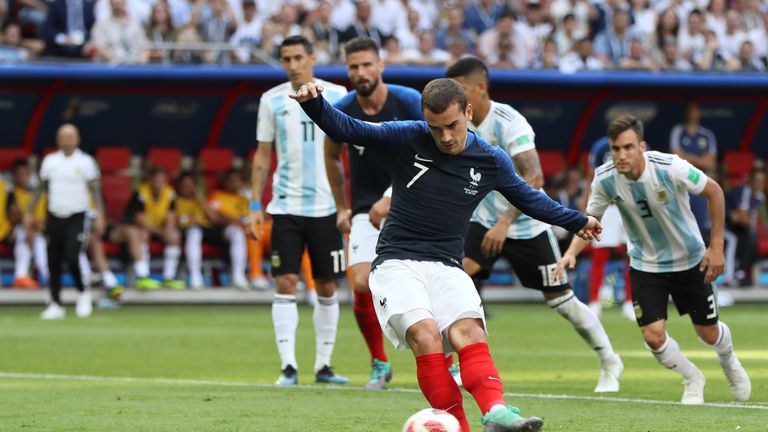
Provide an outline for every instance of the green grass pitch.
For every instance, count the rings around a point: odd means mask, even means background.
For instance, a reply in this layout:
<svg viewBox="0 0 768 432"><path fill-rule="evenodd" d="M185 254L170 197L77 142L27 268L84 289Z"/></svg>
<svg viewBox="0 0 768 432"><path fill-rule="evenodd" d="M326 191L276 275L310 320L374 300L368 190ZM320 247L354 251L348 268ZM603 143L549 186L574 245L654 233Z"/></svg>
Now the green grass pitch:
<svg viewBox="0 0 768 432"><path fill-rule="evenodd" d="M370 392L361 389L369 373L367 353L349 306L343 307L334 360L335 370L353 380L347 387L322 387L313 384L314 340L310 309L302 305L297 346L301 387L290 390L271 387L279 372L269 306L129 306L117 311L97 312L88 320L75 319L71 306L66 321L44 322L36 317L42 308L12 307L0 307L0 431L399 431L406 417L427 405L416 384L413 355L388 349L396 373L388 391ZM669 329L687 355L703 370L708 380L705 396L709 406L688 407L677 404L682 392L680 376L661 367L645 349L635 324L622 319L617 309L604 311L603 322L626 366L620 393L602 399L591 393L597 378L597 359L566 322L544 305L490 305L493 319L489 321L491 350L505 382L509 402L520 407L524 415L538 415L545 419L544 431L655 431L768 431L768 309L763 305L745 305L722 310L722 317L733 330L737 352L753 380L752 400L746 404L734 405L714 353L697 339L687 318L672 316ZM465 392L465 407L474 431L482 430L475 402Z"/></svg>

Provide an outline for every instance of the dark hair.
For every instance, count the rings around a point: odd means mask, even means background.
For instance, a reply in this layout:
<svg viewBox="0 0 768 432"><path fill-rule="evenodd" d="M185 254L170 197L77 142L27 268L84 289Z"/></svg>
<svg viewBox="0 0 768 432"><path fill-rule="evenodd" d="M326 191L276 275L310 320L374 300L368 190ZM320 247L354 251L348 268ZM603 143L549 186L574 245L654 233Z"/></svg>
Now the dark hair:
<svg viewBox="0 0 768 432"><path fill-rule="evenodd" d="M347 56L351 54L356 52L367 51L372 51L378 58L379 52L379 47L377 43L372 39L367 37L358 37L353 39L346 43L345 47L345 51Z"/></svg>
<svg viewBox="0 0 768 432"><path fill-rule="evenodd" d="M643 123L634 116L630 114L624 114L619 116L612 121L610 123L607 130L607 134L610 140L613 141L622 133L630 129L634 131L641 142L644 138L644 128Z"/></svg>
<svg viewBox="0 0 768 432"><path fill-rule="evenodd" d="M422 110L428 109L435 114L440 114L444 112L454 103L458 103L461 111L464 112L468 106L467 97L461 85L455 80L448 78L440 78L431 81L427 84L422 93L422 102L421 104Z"/></svg>
<svg viewBox="0 0 768 432"><path fill-rule="evenodd" d="M281 53L283 48L287 46L299 45L303 45L307 54L313 54L313 46L311 42L305 37L301 35L295 35L284 39L279 48L278 53Z"/></svg>
<svg viewBox="0 0 768 432"><path fill-rule="evenodd" d="M29 164L27 160L22 158L21 158L14 160L12 168L12 172L16 172L18 169L23 167L25 168L29 168Z"/></svg>
<svg viewBox="0 0 768 432"><path fill-rule="evenodd" d="M445 76L448 78L465 77L482 71L485 80L488 81L489 73L487 66L482 60L476 57L466 57L457 61L447 69Z"/></svg>
<svg viewBox="0 0 768 432"><path fill-rule="evenodd" d="M691 10L688 16L689 17L693 15L698 15L699 17L703 17L704 14L703 13L700 9L694 8L696 9Z"/></svg>
<svg viewBox="0 0 768 432"><path fill-rule="evenodd" d="M146 178L149 179L154 177L158 175L168 175L167 171L163 168L159 166L151 166L147 168L146 173Z"/></svg>
<svg viewBox="0 0 768 432"><path fill-rule="evenodd" d="M186 170L181 172L180 172L177 178L177 183L179 183L184 179L188 177L193 179L196 183L196 178L195 173L191 171Z"/></svg>

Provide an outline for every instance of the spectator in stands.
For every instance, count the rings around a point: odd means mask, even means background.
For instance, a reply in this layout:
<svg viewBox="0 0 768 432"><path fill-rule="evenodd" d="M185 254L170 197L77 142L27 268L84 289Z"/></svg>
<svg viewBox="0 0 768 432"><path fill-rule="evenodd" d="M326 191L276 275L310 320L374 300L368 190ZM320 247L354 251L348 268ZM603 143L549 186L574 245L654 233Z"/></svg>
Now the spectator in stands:
<svg viewBox="0 0 768 432"><path fill-rule="evenodd" d="M15 63L27 61L30 57L30 53L26 48L22 46L21 29L18 24L11 23L7 25L3 31L2 37L0 40L0 63Z"/></svg>
<svg viewBox="0 0 768 432"><path fill-rule="evenodd" d="M719 35L719 41L723 56L727 59L738 57L739 52L742 42L747 39L747 34L744 32L742 18L740 12L734 9L729 9L726 13L726 23L725 32L721 35Z"/></svg>
<svg viewBox="0 0 768 432"><path fill-rule="evenodd" d="M44 54L49 56L72 57L78 58L87 55L89 45L87 44L91 38L91 29L95 22L94 9L94 2L90 0L75 1L55 0L50 4L45 27L44 37L46 46Z"/></svg>
<svg viewBox="0 0 768 432"><path fill-rule="evenodd" d="M768 67L768 9L762 16L763 20L761 25L752 30L749 34L749 37L753 44L755 55Z"/></svg>
<svg viewBox="0 0 768 432"><path fill-rule="evenodd" d="M330 2L332 11L330 21L332 27L338 30L343 30L354 24L355 19L355 8L353 0L327 0ZM265 0L270 1L272 0Z"/></svg>
<svg viewBox="0 0 768 432"><path fill-rule="evenodd" d="M233 53L234 60L238 63L250 63L253 50L258 49L261 37L261 32L263 23L257 13L257 8L255 0L243 0L242 4L243 16L243 20L235 32L230 39L230 44L238 48Z"/></svg>
<svg viewBox="0 0 768 432"><path fill-rule="evenodd" d="M629 29L630 21L629 13L624 9L615 9L612 14L611 27L595 36L594 45L594 50L596 54L604 63L609 63L616 67L621 59L629 56L631 36Z"/></svg>
<svg viewBox="0 0 768 432"><path fill-rule="evenodd" d="M444 50L448 50L449 44L449 40L459 38L464 41L465 53L469 54L475 51L474 33L470 30L463 27L464 21L464 12L462 8L458 7L453 7L448 12L447 22L436 32L436 43L437 47Z"/></svg>
<svg viewBox="0 0 768 432"><path fill-rule="evenodd" d="M237 29L238 25L236 16L229 4L226 0L202 0L198 0L192 13L192 23L196 26L203 41L211 43L220 44L227 43ZM206 63L226 63L229 58L229 53L220 49L215 49L202 52L202 57ZM203 13L205 5L210 13ZM203 2L207 1L207 5Z"/></svg>
<svg viewBox="0 0 768 432"><path fill-rule="evenodd" d="M739 287L752 285L752 269L755 259L757 247L757 226L760 209L765 205L765 198L766 174L761 168L754 168L750 173L748 183L735 187L727 194L726 205L726 266L725 281Z"/></svg>
<svg viewBox="0 0 768 432"><path fill-rule="evenodd" d="M18 9L18 24L25 28L31 28L33 34L39 37L43 36L45 24L47 17L49 6L48 2L43 0L18 0L17 5ZM0 20L0 24L2 24L3 20Z"/></svg>
<svg viewBox="0 0 768 432"><path fill-rule="evenodd" d="M765 65L756 56L754 52L754 44L749 40L745 40L742 44L739 53L738 59L734 62L733 67L729 70L744 72L761 72L765 70Z"/></svg>
<svg viewBox="0 0 768 432"><path fill-rule="evenodd" d="M678 43L673 39L669 39L663 43L662 52L658 54L657 64L660 70L665 71L690 71L693 67L689 61L681 57L678 53Z"/></svg>
<svg viewBox="0 0 768 432"><path fill-rule="evenodd" d="M496 0L471 0L469 5L465 8L465 19L464 26L468 29L472 29L475 33L479 35L495 26L498 18L503 12L503 6Z"/></svg>
<svg viewBox="0 0 768 432"><path fill-rule="evenodd" d="M398 40L398 43L400 50L418 49L418 35L427 29L421 26L421 22L420 13L414 9L409 9L407 16L407 26L401 28L396 31L395 36Z"/></svg>
<svg viewBox="0 0 768 432"><path fill-rule="evenodd" d="M300 35L302 31L299 21L300 16L299 14L299 10L296 5L285 3L280 8L279 12L273 18L273 22L276 24L278 33L281 36L282 40L291 36Z"/></svg>
<svg viewBox="0 0 768 432"><path fill-rule="evenodd" d="M528 60L528 65L532 64L536 54L541 48L544 42L552 33L555 27L549 15L545 11L540 0L527 0L523 13L523 19L518 21L515 25L515 30L517 34L516 41L516 46L521 47L521 39L524 43L525 49L525 56Z"/></svg>
<svg viewBox="0 0 768 432"><path fill-rule="evenodd" d="M211 209L206 198L199 188L193 173L189 172L180 173L177 183L176 213L179 229L183 231L185 256L189 274L189 287L196 290L204 288L204 282L202 270L202 260L203 256L202 247L202 242L219 243L222 237L215 237L215 232L211 228L211 220L215 219L216 215Z"/></svg>
<svg viewBox="0 0 768 432"><path fill-rule="evenodd" d="M126 8L126 0L111 0L112 15L104 20L97 20L92 29L92 41L95 52L94 59L111 63L125 64L146 63L148 56L146 35L138 21L128 16Z"/></svg>
<svg viewBox="0 0 768 432"><path fill-rule="evenodd" d="M369 0L359 0L355 3L356 15L355 22L349 27L339 34L339 42L342 44L352 39L359 37L368 37L374 40L380 47L382 44L382 35L379 29L374 26L370 19L371 15L372 7Z"/></svg>
<svg viewBox="0 0 768 432"><path fill-rule="evenodd" d="M719 40L715 32L709 29L704 31L705 41L705 45L704 50L700 58L696 60L693 64L696 70L706 71L722 69L727 62L720 46Z"/></svg>
<svg viewBox="0 0 768 432"><path fill-rule="evenodd" d="M649 7L649 0L630 0L631 8L632 25L629 31L633 34L641 37L645 43L649 44L653 43L653 36L655 32L657 20L657 15L656 11Z"/></svg>
<svg viewBox="0 0 768 432"><path fill-rule="evenodd" d="M383 39L394 35L397 29L407 26L407 20L408 10L402 0L373 0L372 5L371 24L380 31Z"/></svg>
<svg viewBox="0 0 768 432"><path fill-rule="evenodd" d="M432 0L408 0L408 5L409 9L417 11L419 16L419 20L418 27L424 30L433 29L437 24L440 12L439 8L440 6L439 2Z"/></svg>
<svg viewBox="0 0 768 432"><path fill-rule="evenodd" d="M499 59L499 40L505 38L514 39L514 24L515 16L511 13L503 13L497 16L496 22L494 27L487 30L481 34L478 39L478 44L477 48L479 56L489 63L493 63L491 59Z"/></svg>
<svg viewBox="0 0 768 432"><path fill-rule="evenodd" d="M384 42L384 46L382 48L381 58L385 60L386 64L404 64L406 60L403 56L403 51L401 50L400 43L399 39L395 36L389 38Z"/></svg>
<svg viewBox="0 0 768 432"><path fill-rule="evenodd" d="M704 17L702 12L697 9L693 9L689 14L687 20L687 26L683 31L679 32L678 43L678 52L692 64L701 59L703 54L706 42L704 34Z"/></svg>
<svg viewBox="0 0 768 432"><path fill-rule="evenodd" d="M5 24L8 13L8 4L7 0L0 0L0 25Z"/></svg>
<svg viewBox="0 0 768 432"><path fill-rule="evenodd" d="M339 31L331 25L332 7L328 1L322 1L313 13L313 17L307 28L302 33L314 44L319 63L332 63L338 61ZM325 59L328 59L324 62L321 62Z"/></svg>
<svg viewBox="0 0 768 432"><path fill-rule="evenodd" d="M622 70L636 70L653 71L659 68L646 52L641 39L637 36L633 36L630 42L630 49L627 56L619 60L618 68Z"/></svg>
<svg viewBox="0 0 768 432"><path fill-rule="evenodd" d="M125 0L124 6L125 13L131 20L136 22L141 26L145 26L149 21L152 2L144 0ZM95 0L94 12L96 21L101 21L109 19L112 15L112 7L111 0Z"/></svg>
<svg viewBox="0 0 768 432"><path fill-rule="evenodd" d="M403 56L408 64L428 65L444 65L451 60L451 55L446 51L440 49L435 46L435 35L430 31L424 31L419 36L419 47L415 50L413 49L404 51Z"/></svg>
<svg viewBox="0 0 768 432"><path fill-rule="evenodd" d="M167 4L159 0L152 8L149 23L146 29L147 39L152 43L160 44L167 43L172 43L175 37L175 30L171 18ZM150 63L167 63L170 56L170 51L167 47L158 49L153 47L149 50L148 59Z"/></svg>
<svg viewBox="0 0 768 432"><path fill-rule="evenodd" d="M487 61L493 68L510 69L515 69L516 67L514 63L514 56L515 50L513 40L512 38L503 37L503 38L498 39L498 53L488 57Z"/></svg>
<svg viewBox="0 0 768 432"><path fill-rule="evenodd" d="M190 23L177 29L174 42L178 44L198 44L203 42L195 26ZM177 49L173 51L173 62L176 64L199 64L203 61L200 51L196 50L182 49Z"/></svg>
<svg viewBox="0 0 768 432"><path fill-rule="evenodd" d="M247 251L245 225L244 225L249 213L249 200L241 193L244 187L244 181L240 172L235 169L230 169L224 175L220 188L215 190L209 198L209 205L213 213L214 228L217 232L217 236L228 243L231 262L232 284L236 287L242 289L248 289L249 285L246 275Z"/></svg>
<svg viewBox="0 0 768 432"><path fill-rule="evenodd" d="M678 16L674 9L670 7L663 10L658 17L655 34L655 48L661 53L665 44L671 40L677 41L680 27L680 21Z"/></svg>
<svg viewBox="0 0 768 432"><path fill-rule="evenodd" d="M577 30L576 20L574 14L570 13L564 16L557 31L554 33L553 37L557 47L557 52L558 56L562 56L571 51L576 41L586 35Z"/></svg>
<svg viewBox="0 0 768 432"><path fill-rule="evenodd" d="M16 225L13 231L14 249L14 278L12 286L19 288L40 288L38 281L30 277L30 265L34 256L34 264L40 279L48 280L48 265L46 245L44 234L47 211L47 203L45 198L40 199L33 213L33 224L26 228L22 222L22 215L29 207L33 191L31 187L31 170L27 160L22 159L14 162L12 173L12 193L10 197L10 219Z"/></svg>
<svg viewBox="0 0 768 432"><path fill-rule="evenodd" d="M710 0L710 1L707 7L706 26L717 34L718 37L725 33L726 27L726 13L727 7L726 0Z"/></svg>
<svg viewBox="0 0 768 432"><path fill-rule="evenodd" d="M551 15L555 22L562 22L567 14L572 14L575 19L575 32L579 35L576 39L585 36L589 34L589 20L590 14L596 13L595 9L591 2L587 0L555 0L551 2L549 9Z"/></svg>
<svg viewBox="0 0 768 432"><path fill-rule="evenodd" d="M701 170L709 176L715 178L717 158L717 141L714 133L701 125L701 110L697 101L689 101L684 107L683 123L677 125L671 130L669 147L671 152L690 162L693 166ZM690 206L698 224L705 244L709 244L710 232L710 222L707 204L707 199L695 194L690 194Z"/></svg>
<svg viewBox="0 0 768 432"><path fill-rule="evenodd" d="M768 11L762 3L761 5L761 0L742 0L741 5L741 12L744 29L748 33L755 29L763 26L763 18L766 12Z"/></svg>
<svg viewBox="0 0 768 432"><path fill-rule="evenodd" d="M592 42L587 36L576 42L574 50L562 57L559 67L560 71L564 73L572 73L584 70L603 70L605 67L603 61L594 55Z"/></svg>

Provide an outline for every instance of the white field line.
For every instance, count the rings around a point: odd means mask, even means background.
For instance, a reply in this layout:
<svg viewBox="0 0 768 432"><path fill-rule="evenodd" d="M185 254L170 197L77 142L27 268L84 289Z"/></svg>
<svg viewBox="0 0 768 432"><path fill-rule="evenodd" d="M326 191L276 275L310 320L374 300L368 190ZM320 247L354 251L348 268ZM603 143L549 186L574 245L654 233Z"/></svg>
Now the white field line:
<svg viewBox="0 0 768 432"><path fill-rule="evenodd" d="M273 385L265 384L224 381L165 378L120 377L77 375L43 374L29 373L16 373L0 372L0 379L60 380L65 381L87 381L121 383L140 383L203 386L237 387L252 388L278 388ZM550 399L563 400L592 401L633 404L664 405L671 406L682 405L678 402L658 400L622 398L618 397L544 394L513 393L508 392L504 395L516 398ZM735 403L705 403L701 406L713 408L725 408L759 410L768 410L768 405L747 404ZM362 387L355 386L313 385L300 385L290 388L315 390L320 389L332 391L364 391ZM385 392L404 393L420 393L419 389L399 388L388 388Z"/></svg>

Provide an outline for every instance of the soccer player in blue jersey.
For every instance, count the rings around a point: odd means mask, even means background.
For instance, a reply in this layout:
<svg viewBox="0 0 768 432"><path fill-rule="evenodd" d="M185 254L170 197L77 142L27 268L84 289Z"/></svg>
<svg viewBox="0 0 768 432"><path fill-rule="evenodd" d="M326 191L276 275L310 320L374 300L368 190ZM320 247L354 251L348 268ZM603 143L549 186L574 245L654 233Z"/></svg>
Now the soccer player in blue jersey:
<svg viewBox="0 0 768 432"><path fill-rule="evenodd" d="M724 196L721 187L700 170L678 156L654 151L645 151L642 122L630 115L623 115L612 121L608 128L612 160L596 169L586 213L599 217L610 204L615 204L620 212L630 243L630 273L636 318L645 342L658 361L664 366L681 374L684 380L683 404L703 404L705 379L701 371L682 354L677 343L666 331L668 298L670 294L680 314L689 314L699 338L715 350L733 396L739 401L748 401L751 391L750 379L734 353L731 333L727 325L719 320L714 281L723 271ZM689 192L707 198L712 227L710 246L705 247L688 199ZM574 268L576 255L588 244L575 237L558 266L557 273L561 274L564 267Z"/></svg>
<svg viewBox="0 0 768 432"><path fill-rule="evenodd" d="M354 312L357 322L371 354L372 373L365 389L381 390L391 378L391 367L384 349L383 334L377 318L368 282L372 262L376 255L375 249L380 227L372 225L368 213L376 204L388 207L389 197L383 196L391 184L390 175L386 163L386 153L354 143L347 143L350 168L351 196L351 206L347 203L341 154L342 145L326 138L325 146L326 170L337 208L337 227L343 232L349 232L348 257L349 279L355 295ZM384 64L379 57L379 47L372 38L356 38L347 43L345 47L348 77L355 90L336 103L335 107L352 117L375 123L394 120L424 120L420 108L420 94L415 90L397 85L385 84L382 80Z"/></svg>
<svg viewBox="0 0 768 432"><path fill-rule="evenodd" d="M502 256L506 257L524 286L541 291L548 305L570 322L598 356L600 367L599 379L594 392L618 392L623 365L616 353L597 315L577 298L566 279L555 280L552 275L560 256L559 247L550 226L521 213L497 191L487 195L473 213L466 236L463 264L465 272L479 283L490 276L494 263ZM473 108L473 118L468 127L481 138L509 154L519 175L533 188L540 189L544 182L542 171L535 145L534 131L525 118L511 106L491 100L489 94L489 71L481 59L467 56L453 64L446 72L446 76L456 80L462 85Z"/></svg>
<svg viewBox="0 0 768 432"><path fill-rule="evenodd" d="M258 149L254 157L252 174L253 190L249 219L249 235L256 237L261 234L264 213L261 208L261 198L270 164L273 144L276 150L278 164L273 179L273 197L266 209L273 219L271 234L271 270L276 282L276 292L272 307L272 315L278 349L281 361L281 372L276 385L296 385L298 367L295 354L295 335L298 323L298 311L296 303L296 290L304 249L309 250L318 296L318 303L314 310L313 319L316 335L316 358L314 368L316 382L344 384L349 380L334 373L329 363L335 343L339 316L339 309L336 293L336 279L344 276L346 263L342 235L336 227L336 210L325 170L323 150L324 134L289 97L305 82L314 81L313 68L315 61L312 44L302 36L285 38L280 48L280 61L290 80L264 93L260 99L257 130ZM316 79L329 90L328 98L335 102L347 94L346 88Z"/></svg>
<svg viewBox="0 0 768 432"><path fill-rule="evenodd" d="M421 108L427 121L397 121L372 124L345 115L319 96L325 89L315 83L306 83L292 97L301 103L302 109L333 139L377 149L386 154L393 187L391 209L380 235L369 281L379 322L387 336L398 349L410 348L416 357L418 384L432 407L446 410L456 416L465 431L470 429L463 409L461 391L445 366L444 352L457 351L462 367L461 374L464 387L478 403L486 431L539 431L544 422L538 417L520 417L518 409L505 404L501 379L488 350L482 302L471 280L461 268L464 239L471 214L485 195L496 188L521 211L544 221L562 226L589 240L599 236L600 225L596 220L564 207L529 186L516 175L509 155L467 131L467 123L472 117L472 109L460 84L450 79L438 79L429 83L422 93Z"/></svg>

